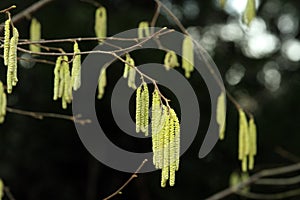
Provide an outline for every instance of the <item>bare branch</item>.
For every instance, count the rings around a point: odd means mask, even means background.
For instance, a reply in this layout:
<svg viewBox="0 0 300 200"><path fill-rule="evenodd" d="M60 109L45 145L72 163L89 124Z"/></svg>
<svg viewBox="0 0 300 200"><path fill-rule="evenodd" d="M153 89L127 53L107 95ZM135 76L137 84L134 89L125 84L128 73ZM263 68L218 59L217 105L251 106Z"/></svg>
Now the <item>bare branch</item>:
<svg viewBox="0 0 300 200"><path fill-rule="evenodd" d="M125 183L117 190L113 193L107 197L102 200L108 200L121 193L121 192L133 179L138 177L138 175L137 175L141 169L145 164L148 160L146 158L140 165L138 168Z"/></svg>

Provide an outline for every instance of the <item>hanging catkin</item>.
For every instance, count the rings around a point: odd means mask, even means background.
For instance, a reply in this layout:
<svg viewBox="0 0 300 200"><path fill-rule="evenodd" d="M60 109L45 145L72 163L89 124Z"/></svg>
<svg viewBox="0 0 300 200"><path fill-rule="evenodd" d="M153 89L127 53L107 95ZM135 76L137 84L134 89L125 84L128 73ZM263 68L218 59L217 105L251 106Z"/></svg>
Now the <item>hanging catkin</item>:
<svg viewBox="0 0 300 200"><path fill-rule="evenodd" d="M149 23L145 21L143 21L139 23L138 32L138 38L140 38L140 39L145 37L149 37L150 36L150 32Z"/></svg>
<svg viewBox="0 0 300 200"><path fill-rule="evenodd" d="M153 159L153 163L157 168L158 164L159 160L158 161L159 136L160 128L161 130L160 124L162 112L161 107L161 103L159 93L157 89L155 89L152 95L152 108L151 112L152 116L151 128L152 136L152 143Z"/></svg>
<svg viewBox="0 0 300 200"><path fill-rule="evenodd" d="M192 38L189 36L185 36L184 41L183 39L182 50L182 67L185 71L185 75L188 79L190 77L191 73L194 69L194 60L193 43Z"/></svg>
<svg viewBox="0 0 300 200"><path fill-rule="evenodd" d="M142 85L138 87L136 94L136 131L137 133L141 131L142 132L146 135L144 136L148 136L148 129L149 103L149 93L148 88L146 83L143 83Z"/></svg>
<svg viewBox="0 0 300 200"><path fill-rule="evenodd" d="M179 65L176 53L173 51L168 51L165 56L164 61L164 65L167 71L168 70L171 68L178 67Z"/></svg>
<svg viewBox="0 0 300 200"><path fill-rule="evenodd" d="M219 126L219 136L220 140L223 140L224 138L225 128L226 114L226 110L225 93L223 92L222 91L218 98L217 103L216 116L216 120Z"/></svg>
<svg viewBox="0 0 300 200"><path fill-rule="evenodd" d="M53 96L53 100L57 100L59 96L59 92L60 76L60 72L61 66L62 56L59 56L56 61L56 64L54 70L54 83ZM60 96L61 98L61 95Z"/></svg>
<svg viewBox="0 0 300 200"><path fill-rule="evenodd" d="M256 126L253 117L251 117L249 121L249 165L248 167L251 171L254 167L254 156L256 155L257 151L257 135Z"/></svg>
<svg viewBox="0 0 300 200"><path fill-rule="evenodd" d="M242 165L242 171L245 172L247 171L247 157L249 154L249 137L248 124L246 116L243 110L241 109L239 109L239 155L238 157L240 161L241 159Z"/></svg>
<svg viewBox="0 0 300 200"><path fill-rule="evenodd" d="M10 39L9 50L8 66L7 73L7 92L10 94L12 91L12 87L15 86L18 80L17 77L17 47L19 36L18 30L14 27L13 30L13 37Z"/></svg>
<svg viewBox="0 0 300 200"><path fill-rule="evenodd" d="M66 109L67 107L67 103L71 103L72 99L72 86L71 82L70 69L68 61L68 56L63 56L63 59L61 64L61 68L62 72L61 74L63 77L63 88L62 101L62 105L63 109Z"/></svg>
<svg viewBox="0 0 300 200"><path fill-rule="evenodd" d="M73 47L75 56L72 64L72 70L71 74L72 80L72 87L74 91L78 90L80 88L81 84L81 59L80 50L77 42L75 42Z"/></svg>
<svg viewBox="0 0 300 200"><path fill-rule="evenodd" d="M106 8L104 7L100 7L96 10L95 15L95 25L94 27L96 35L99 39L100 43L103 39L105 39L107 35L107 15Z"/></svg>
<svg viewBox="0 0 300 200"><path fill-rule="evenodd" d="M8 19L5 21L4 30L4 56L3 54L4 58L4 65L7 66L8 64L9 56L10 40L10 25L11 21L12 20Z"/></svg>
<svg viewBox="0 0 300 200"><path fill-rule="evenodd" d="M5 117L6 113L6 108L7 102L6 95L4 91L4 87L2 82L0 80L0 124L4 122Z"/></svg>
<svg viewBox="0 0 300 200"><path fill-rule="evenodd" d="M35 18L32 18L30 28L30 41L39 41L41 38L41 25L39 21ZM40 46L37 44L31 44L29 45L30 51L35 52L40 52Z"/></svg>
<svg viewBox="0 0 300 200"><path fill-rule="evenodd" d="M124 69L123 77L126 78L128 77L128 87L133 88L131 89L136 89L135 79L136 77L136 72L135 67L134 69L135 64L134 60L131 58L129 54L126 54L126 61Z"/></svg>
<svg viewBox="0 0 300 200"><path fill-rule="evenodd" d="M224 9L227 2L227 0L219 0L219 3L220 7Z"/></svg>
<svg viewBox="0 0 300 200"><path fill-rule="evenodd" d="M106 67L102 67L104 68L101 68L101 70L98 81L98 99L102 99L102 98L104 94L105 88L107 83L106 72Z"/></svg>
<svg viewBox="0 0 300 200"><path fill-rule="evenodd" d="M249 26L254 18L255 18L256 14L256 9L255 0L247 0L247 4L243 14L243 22L248 26Z"/></svg>
<svg viewBox="0 0 300 200"><path fill-rule="evenodd" d="M4 187L5 187L2 179L0 179L0 200L2 200L2 199L4 195Z"/></svg>

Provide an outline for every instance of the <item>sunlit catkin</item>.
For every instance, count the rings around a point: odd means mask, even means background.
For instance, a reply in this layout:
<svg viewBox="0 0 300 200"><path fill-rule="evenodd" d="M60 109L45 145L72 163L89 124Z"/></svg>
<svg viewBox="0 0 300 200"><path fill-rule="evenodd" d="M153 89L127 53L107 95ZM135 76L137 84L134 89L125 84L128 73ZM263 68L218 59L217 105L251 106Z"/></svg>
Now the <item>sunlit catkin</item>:
<svg viewBox="0 0 300 200"><path fill-rule="evenodd" d="M71 74L72 80L72 87L74 91L78 90L80 88L81 84L81 59L80 50L77 42L75 42L73 47L75 56L74 55L72 66L72 70Z"/></svg>
<svg viewBox="0 0 300 200"><path fill-rule="evenodd" d="M151 36L150 35L150 32L149 23L145 21L143 21L139 23L138 32L138 38L142 38Z"/></svg>
<svg viewBox="0 0 300 200"><path fill-rule="evenodd" d="M190 77L191 73L194 69L194 60L193 43L192 38L189 36L185 36L184 41L183 39L182 50L182 67L185 71L185 75L188 79Z"/></svg>
<svg viewBox="0 0 300 200"><path fill-rule="evenodd" d="M54 70L54 80L53 95L53 100L57 100L59 96L59 90L60 76L60 72L61 66L62 56L59 56L56 61L55 67Z"/></svg>
<svg viewBox="0 0 300 200"><path fill-rule="evenodd" d="M0 80L0 123L3 123L5 118L6 112L6 106L7 102L6 95L4 91L3 83Z"/></svg>
<svg viewBox="0 0 300 200"><path fill-rule="evenodd" d="M9 55L10 39L10 25L11 21L12 20L8 19L5 21L4 30L4 56L3 54L4 58L4 65L6 66L8 65Z"/></svg>
<svg viewBox="0 0 300 200"><path fill-rule="evenodd" d="M243 15L243 22L248 26L249 26L254 18L255 18L256 14L256 9L255 0L247 0L246 8L245 9Z"/></svg>
<svg viewBox="0 0 300 200"><path fill-rule="evenodd" d="M158 165L158 161L159 162L158 158L159 138L159 132L161 128L160 126L160 122L162 113L161 102L158 90L156 89L155 89L152 95L152 108L151 112L152 116L151 121L152 142L153 159L153 163L157 169Z"/></svg>
<svg viewBox="0 0 300 200"><path fill-rule="evenodd" d="M12 91L12 87L15 86L18 80L17 77L17 47L19 36L18 30L14 27L13 30L13 36L10 40L9 51L9 56L7 74L7 92L10 94Z"/></svg>
<svg viewBox="0 0 300 200"><path fill-rule="evenodd" d="M143 83L142 98L142 112L141 112L143 123L142 121L141 128L142 132L144 132L145 136L148 136L148 132L149 118L149 94L148 87L146 83Z"/></svg>
<svg viewBox="0 0 300 200"><path fill-rule="evenodd" d="M167 71L168 70L171 68L178 67L179 65L176 53L173 51L168 51L165 56L164 61L164 65Z"/></svg>
<svg viewBox="0 0 300 200"><path fill-rule="evenodd" d="M67 103L71 103L72 99L72 87L71 80L70 69L68 61L68 57L67 56L63 56L62 64L61 68L63 75L63 81L64 85L63 88L62 101L62 105L63 109L66 109L67 107Z"/></svg>
<svg viewBox="0 0 300 200"><path fill-rule="evenodd" d="M104 7L100 7L96 10L95 17L95 25L94 27L96 35L99 39L100 43L103 39L105 39L107 35L107 15L106 8Z"/></svg>
<svg viewBox="0 0 300 200"><path fill-rule="evenodd" d="M135 67L134 69L135 63L134 61L129 55L128 53L126 57L125 70L127 67L128 71L128 87L133 88L131 89L136 89L136 85L135 80L136 76L136 72ZM124 77L124 74L123 75Z"/></svg>
<svg viewBox="0 0 300 200"><path fill-rule="evenodd" d="M0 181L0 200L2 200L2 199L4 195L4 187L5 187L3 182L1 178Z"/></svg>
<svg viewBox="0 0 300 200"><path fill-rule="evenodd" d="M129 63L131 58L129 54L126 54L126 62L124 66L123 77L124 78L128 78L129 71L131 67L131 65L130 67L128 63L127 65L127 61Z"/></svg>
<svg viewBox="0 0 300 200"><path fill-rule="evenodd" d="M257 151L257 132L255 123L253 117L251 117L249 121L249 163L248 167L251 171L254 167L254 156L256 155Z"/></svg>
<svg viewBox="0 0 300 200"><path fill-rule="evenodd" d="M217 103L216 116L216 120L219 126L219 136L220 140L222 140L224 139L225 127L226 115L226 111L225 92L221 92L221 93L218 98Z"/></svg>
<svg viewBox="0 0 300 200"><path fill-rule="evenodd" d="M227 2L227 0L219 0L219 4L221 8L225 8L225 6Z"/></svg>
<svg viewBox="0 0 300 200"><path fill-rule="evenodd" d="M141 95L142 91L142 87L141 86L137 88L136 93L136 117L135 115L136 123L136 132L139 133L141 129L141 116L142 100Z"/></svg>
<svg viewBox="0 0 300 200"><path fill-rule="evenodd" d="M103 96L105 91L105 88L107 84L106 71L106 67L102 67L104 68L101 68L101 70L98 81L98 94L97 98L100 99L102 99Z"/></svg>
<svg viewBox="0 0 300 200"><path fill-rule="evenodd" d="M243 110L241 109L239 109L239 155L238 157L240 161L241 159L242 165L242 171L245 172L247 171L247 157L249 153L249 139L248 128L248 124L246 116Z"/></svg>
<svg viewBox="0 0 300 200"><path fill-rule="evenodd" d="M30 41L39 41L41 38L41 25L39 21L35 18L32 18L30 26ZM29 49L30 47L30 51L35 52L40 52L40 46L37 44L30 44Z"/></svg>

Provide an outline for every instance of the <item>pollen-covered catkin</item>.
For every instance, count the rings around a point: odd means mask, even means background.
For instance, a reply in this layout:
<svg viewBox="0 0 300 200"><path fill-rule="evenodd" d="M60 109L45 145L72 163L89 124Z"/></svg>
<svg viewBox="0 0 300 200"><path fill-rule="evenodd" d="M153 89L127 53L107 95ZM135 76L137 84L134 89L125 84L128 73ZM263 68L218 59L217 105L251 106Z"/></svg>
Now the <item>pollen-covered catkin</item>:
<svg viewBox="0 0 300 200"><path fill-rule="evenodd" d="M72 87L71 82L70 69L68 61L68 56L63 56L62 64L61 68L62 67L63 81L64 85L63 88L62 101L62 105L63 109L66 109L67 107L67 103L71 103L72 99Z"/></svg>
<svg viewBox="0 0 300 200"><path fill-rule="evenodd" d="M102 99L103 96L105 91L105 88L107 84L106 71L106 67L103 67L101 70L98 81L98 99Z"/></svg>
<svg viewBox="0 0 300 200"><path fill-rule="evenodd" d="M80 88L81 84L81 59L80 50L77 42L75 42L73 48L75 56L74 57L72 65L72 70L71 74L72 80L72 87L74 91L78 90Z"/></svg>
<svg viewBox="0 0 300 200"><path fill-rule="evenodd" d="M32 18L30 28L30 41L39 41L41 38L41 25L39 21L35 18ZM30 44L29 49L30 47L30 51L35 52L40 52L40 46L37 44Z"/></svg>
<svg viewBox="0 0 300 200"><path fill-rule="evenodd" d="M220 140L223 140L225 135L224 136L225 130L226 112L225 92L221 92L221 93L218 98L217 103L216 116L216 120L219 126L219 136Z"/></svg>
<svg viewBox="0 0 300 200"><path fill-rule="evenodd" d="M0 200L2 200L2 199L4 195L4 187L5 187L3 182L1 178L0 181Z"/></svg>
<svg viewBox="0 0 300 200"><path fill-rule="evenodd" d="M54 83L53 96L53 100L57 100L59 96L59 92L60 76L60 72L61 66L62 56L59 56L56 61L55 67L54 70Z"/></svg>
<svg viewBox="0 0 300 200"><path fill-rule="evenodd" d="M150 32L149 23L145 21L143 21L139 23L138 32L138 38L142 38L151 36L150 35Z"/></svg>
<svg viewBox="0 0 300 200"><path fill-rule="evenodd" d="M136 132L139 133L141 129L141 114L142 100L141 95L142 87L138 87L136 91L136 114L135 118L136 120Z"/></svg>
<svg viewBox="0 0 300 200"><path fill-rule="evenodd" d="M136 89L135 79L136 77L136 72L135 67L134 69L135 64L134 60L129 56L129 53L128 56L126 56L125 70L127 68L129 69L128 74L129 72L128 77L128 87L133 88L131 89Z"/></svg>
<svg viewBox="0 0 300 200"><path fill-rule="evenodd" d="M6 106L7 102L6 95L4 91L4 87L2 82L0 80L0 124L4 122L5 117L6 113Z"/></svg>
<svg viewBox="0 0 300 200"><path fill-rule="evenodd" d="M250 165L248 167L251 171L254 167L254 158L257 152L257 134L256 125L252 116L249 121L249 162L248 164Z"/></svg>
<svg viewBox="0 0 300 200"><path fill-rule="evenodd" d="M191 73L194 69L194 60L193 43L192 38L189 36L185 36L184 41L183 39L182 50L182 68L185 70L185 74L186 78L189 78L191 74Z"/></svg>
<svg viewBox="0 0 300 200"><path fill-rule="evenodd" d="M106 8L104 7L100 7L96 10L95 17L95 25L94 27L96 35L99 39L100 43L103 39L105 39L107 35L107 15Z"/></svg>
<svg viewBox="0 0 300 200"><path fill-rule="evenodd" d="M126 63L125 63L123 75L123 78L127 78L129 73L129 71L131 67ZM131 59L129 54L126 54L126 62L130 62L130 58Z"/></svg>
<svg viewBox="0 0 300 200"><path fill-rule="evenodd" d="M247 157L249 153L249 141L248 124L247 119L245 114L243 110L241 109L239 109L239 156L238 156L242 163L242 171L245 172L247 171Z"/></svg>
<svg viewBox="0 0 300 200"><path fill-rule="evenodd" d="M9 57L10 41L10 26L11 20L9 19L8 18L5 22L4 29L4 56L3 54L4 58L4 65L7 66L8 64Z"/></svg>
<svg viewBox="0 0 300 200"><path fill-rule="evenodd" d="M248 26L250 25L252 21L256 16L256 9L255 0L247 0L246 8L245 9L243 15L243 22Z"/></svg>
<svg viewBox="0 0 300 200"><path fill-rule="evenodd" d="M142 121L142 125L141 129L143 133L144 131L145 136L148 136L149 132L148 134L149 117L149 92L148 87L146 83L143 83L142 98L143 98L142 103L142 109L143 109L141 113L143 115L142 117L143 123Z"/></svg>
<svg viewBox="0 0 300 200"><path fill-rule="evenodd" d="M18 30L14 27L13 30L13 36L10 40L9 51L9 56L7 74L7 92L10 94L12 91L12 87L15 86L18 80L17 77L17 47L19 36Z"/></svg>
<svg viewBox="0 0 300 200"><path fill-rule="evenodd" d="M161 115L162 115L161 104L159 93L157 89L155 89L152 95L152 108L151 112L152 116L151 124L152 140L153 161L153 163L157 168L158 164L158 154L157 156L159 145L158 147L159 141L159 132L161 128L159 125L160 125Z"/></svg>
<svg viewBox="0 0 300 200"><path fill-rule="evenodd" d="M165 56L164 61L164 65L167 71L168 70L171 68L178 67L179 65L176 53L173 51L168 51Z"/></svg>

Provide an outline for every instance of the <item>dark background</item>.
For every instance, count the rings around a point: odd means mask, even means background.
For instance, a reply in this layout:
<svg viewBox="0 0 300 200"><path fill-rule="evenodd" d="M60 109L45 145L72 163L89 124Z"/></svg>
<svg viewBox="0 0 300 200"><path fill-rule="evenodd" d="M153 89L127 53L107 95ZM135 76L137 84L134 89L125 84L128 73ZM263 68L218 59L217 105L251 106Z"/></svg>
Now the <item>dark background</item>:
<svg viewBox="0 0 300 200"><path fill-rule="evenodd" d="M182 14L181 20L185 27L193 26L198 31L201 44L206 48L205 44L214 44L208 50L221 73L227 88L245 108L254 113L258 129L258 155L253 173L264 168L292 164L291 160L278 154L278 149L282 148L296 155L300 155L299 140L300 84L299 61L289 59L281 45L289 39L299 38L299 14L300 2L296 0L275 0L261 1L257 15L265 22L266 30L274 35L279 41L277 49L272 52L257 58L245 54L242 48L248 38L244 37L238 41L224 41L216 30L238 18L234 13L227 13L222 10L212 1L172 1L173 9ZM132 175L117 171L101 164L89 154L81 142L72 122L58 119L37 120L29 117L8 113L4 124L0 126L0 176L18 200L83 199L90 200L104 198L121 186ZM226 137L225 142L219 142L210 154L205 159L199 159L197 155L210 118L210 101L204 83L199 75L194 75L190 80L191 84L198 85L195 89L199 94L201 110L201 119L199 133L193 144L181 158L180 169L176 176L176 183L174 187L160 188L160 171L140 175L123 190L123 194L113 199L202 199L227 187L230 174L240 169L240 164L237 159L237 136L238 131L236 110L229 101L228 105ZM33 14L42 24L43 39L83 37L94 37L94 14L96 7L76 0L62 0L53 2ZM37 64L29 69L21 66L19 72L19 82L12 95L9 95L8 103L10 107L39 112L53 112L71 115L70 105L66 111L61 109L61 102L52 102L53 65ZM151 20L156 5L150 0L113 0L100 2L108 9L108 36L136 27L141 20ZM111 92L115 81L122 75L122 64L116 63L108 71L109 84L104 99L96 102L96 107L99 112L99 118L108 136L116 143L121 143L134 151L146 151L151 149L149 140L139 143L135 140L122 140L122 132L115 126L109 109ZM137 52L133 54L137 64L151 62L162 62L164 55L160 52ZM290 13L295 20L294 28L290 33L283 32L278 25L279 18ZM13 16L36 1L22 1L1 1L0 10L16 3L17 8L11 12ZM20 38L27 38L30 20L24 19L15 24L20 33ZM243 66L236 68L246 73L234 84L230 84L229 70L237 69L233 66ZM276 75L280 74L280 84L267 80L268 63ZM199 13L191 17L183 12L188 3L199 8ZM254 188L263 192L280 192L294 187ZM163 14L156 25L176 28ZM89 50L97 46L96 42L80 43L81 50ZM53 46L60 47L72 52L72 43L66 44L53 44ZM1 80L5 81L5 69L2 63L0 69ZM173 96L172 106L179 107ZM231 196L226 199L243 199L236 196ZM6 19L3 13L0 17L1 23ZM163 89L166 94L172 97L170 91ZM44 57L54 62L55 58ZM211 40L206 41L200 39L206 37ZM275 7L269 5L273 3Z"/></svg>

